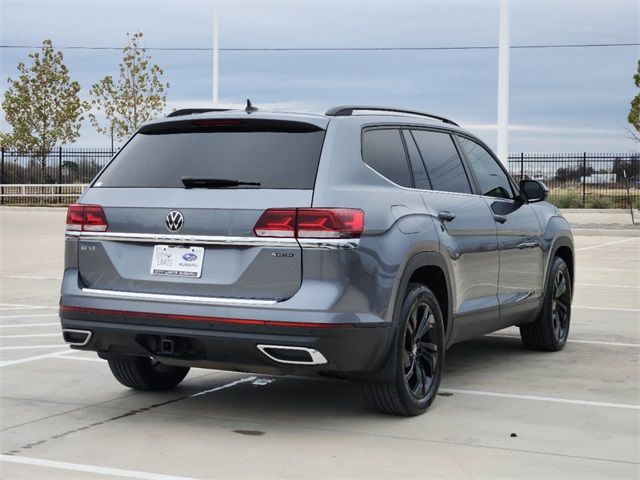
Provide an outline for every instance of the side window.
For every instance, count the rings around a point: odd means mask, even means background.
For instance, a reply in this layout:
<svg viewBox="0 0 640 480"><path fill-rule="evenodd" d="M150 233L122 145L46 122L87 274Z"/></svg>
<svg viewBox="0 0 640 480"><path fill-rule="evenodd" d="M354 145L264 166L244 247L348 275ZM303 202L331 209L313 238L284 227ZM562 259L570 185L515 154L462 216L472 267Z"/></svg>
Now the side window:
<svg viewBox="0 0 640 480"><path fill-rule="evenodd" d="M471 188L460 157L454 144L453 140L449 134L424 130L413 130L412 133L418 146L421 156L426 168L429 179L434 190L464 193L471 193Z"/></svg>
<svg viewBox="0 0 640 480"><path fill-rule="evenodd" d="M409 130L403 130L403 136L409 157L411 169L412 170L415 187L419 189L427 190L432 189L423 163L420 154L413 138Z"/></svg>
<svg viewBox="0 0 640 480"><path fill-rule="evenodd" d="M412 182L405 149L398 129L373 129L364 131L362 139L362 149L363 159L365 163L385 177L397 184L406 187L412 187Z"/></svg>
<svg viewBox="0 0 640 480"><path fill-rule="evenodd" d="M458 136L461 145L468 159L470 166L474 173L480 189L480 194L487 196L502 198L513 198L512 190L510 182L508 178L495 159L489 154L485 148L476 142L464 137Z"/></svg>

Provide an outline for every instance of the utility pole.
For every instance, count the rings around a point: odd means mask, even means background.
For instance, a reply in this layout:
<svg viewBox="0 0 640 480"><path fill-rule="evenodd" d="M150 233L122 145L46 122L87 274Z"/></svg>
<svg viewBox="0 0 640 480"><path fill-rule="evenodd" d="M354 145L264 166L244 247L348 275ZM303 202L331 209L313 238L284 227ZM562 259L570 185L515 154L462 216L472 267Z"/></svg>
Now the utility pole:
<svg viewBox="0 0 640 480"><path fill-rule="evenodd" d="M217 5L214 5L213 16L213 51L212 55L213 65L213 103L214 107L218 105L219 101L219 38L218 15L218 9Z"/></svg>
<svg viewBox="0 0 640 480"><path fill-rule="evenodd" d="M508 126L509 104L509 71L510 49L510 23L509 0L500 0L499 35L499 55L498 78L497 135L497 154L499 159L506 166L508 166Z"/></svg>

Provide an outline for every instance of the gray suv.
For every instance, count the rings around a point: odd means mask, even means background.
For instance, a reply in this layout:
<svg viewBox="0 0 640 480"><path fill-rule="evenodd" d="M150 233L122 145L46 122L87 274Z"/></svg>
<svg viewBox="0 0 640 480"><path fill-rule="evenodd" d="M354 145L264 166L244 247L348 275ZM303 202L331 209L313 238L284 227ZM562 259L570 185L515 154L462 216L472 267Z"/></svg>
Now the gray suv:
<svg viewBox="0 0 640 480"><path fill-rule="evenodd" d="M571 228L556 208L545 202L547 188L537 180L524 179L517 186L485 143L445 118L425 113L369 106L340 106L319 115L262 112L249 105L246 110L182 110L143 125L89 186L78 202L68 208L64 277L61 291L60 314L64 338L73 348L94 351L107 361L116 379L127 387L143 390L170 389L181 382L191 367L274 374L322 375L359 381L370 405L387 414L416 415L426 410L435 398L442 376L446 349L455 343L517 324L525 347L556 352L564 347L569 331L574 265Z"/></svg>

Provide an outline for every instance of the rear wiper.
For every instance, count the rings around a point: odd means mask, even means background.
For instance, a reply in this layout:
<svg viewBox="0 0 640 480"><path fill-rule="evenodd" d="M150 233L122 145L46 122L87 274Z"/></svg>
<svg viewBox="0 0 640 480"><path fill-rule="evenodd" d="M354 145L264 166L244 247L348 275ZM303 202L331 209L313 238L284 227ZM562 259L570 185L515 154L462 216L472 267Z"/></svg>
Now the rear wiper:
<svg viewBox="0 0 640 480"><path fill-rule="evenodd" d="M183 176L181 179L183 184L186 189L197 188L224 188L248 185L249 186L261 186L261 183L257 182L246 182L230 179L209 178L193 177Z"/></svg>

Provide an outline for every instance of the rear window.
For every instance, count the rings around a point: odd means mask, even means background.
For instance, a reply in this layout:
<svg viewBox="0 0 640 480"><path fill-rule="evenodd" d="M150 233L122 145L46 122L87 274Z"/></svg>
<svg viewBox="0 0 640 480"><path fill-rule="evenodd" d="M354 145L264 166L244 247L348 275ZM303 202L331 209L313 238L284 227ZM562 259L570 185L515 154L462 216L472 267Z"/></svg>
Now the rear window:
<svg viewBox="0 0 640 480"><path fill-rule="evenodd" d="M225 179L260 183L260 186L240 186L232 188L313 189L324 137L325 131L313 125L296 122L246 121L229 120L226 126L224 120L198 120L154 125L140 130L113 160L98 178L93 187L117 187L184 188L182 177Z"/></svg>

